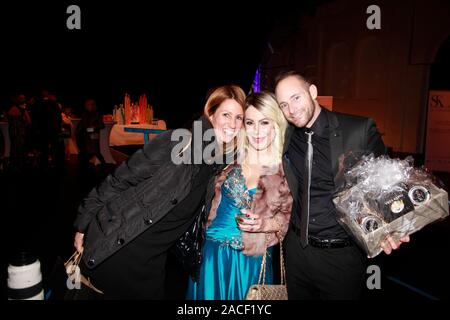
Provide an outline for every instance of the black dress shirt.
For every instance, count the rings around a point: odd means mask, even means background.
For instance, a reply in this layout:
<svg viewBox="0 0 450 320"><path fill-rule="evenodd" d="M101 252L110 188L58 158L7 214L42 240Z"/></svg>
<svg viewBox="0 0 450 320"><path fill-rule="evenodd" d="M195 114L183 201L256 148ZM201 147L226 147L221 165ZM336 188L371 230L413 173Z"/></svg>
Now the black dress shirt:
<svg viewBox="0 0 450 320"><path fill-rule="evenodd" d="M336 210L332 198L335 188L332 168L330 142L329 138L330 134L328 120L325 112L321 111L319 115L310 130L314 132L312 137L313 153L313 160L311 177L310 198L309 235L324 239L348 238L348 236L344 229L338 224ZM288 150L288 154L289 160L299 183L299 187L303 185L305 156L307 148L307 138L305 132L305 128L296 128L291 140ZM298 200L294 205L292 221L295 226L300 229L300 223L302 196L302 188L299 188Z"/></svg>

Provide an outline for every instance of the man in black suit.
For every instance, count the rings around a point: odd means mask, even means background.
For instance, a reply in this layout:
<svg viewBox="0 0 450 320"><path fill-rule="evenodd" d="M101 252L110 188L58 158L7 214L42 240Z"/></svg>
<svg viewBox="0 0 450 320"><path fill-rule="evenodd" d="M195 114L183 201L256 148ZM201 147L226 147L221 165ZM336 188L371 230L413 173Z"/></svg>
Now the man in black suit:
<svg viewBox="0 0 450 320"><path fill-rule="evenodd" d="M283 154L283 165L288 183L294 198L294 202L289 231L285 238L287 286L289 299L357 299L361 297L365 283L366 269L366 257L350 238L346 232L338 223L335 206L332 201L333 195L342 185L343 181L338 175L339 165L343 155L350 151L372 153L377 156L385 153L385 146L373 120L367 118L331 112L321 107L316 100L318 92L316 86L311 84L296 72L291 71L278 76L276 80L275 91L280 107L290 124L286 132ZM389 237L381 245L386 254L390 254L393 249L397 249L401 243L409 241L409 237L404 237L398 243ZM312 159L305 167L305 160L312 152ZM309 165L311 175L309 179L305 173ZM309 184L309 194L303 193ZM310 137L310 148L308 150L308 137Z"/></svg>

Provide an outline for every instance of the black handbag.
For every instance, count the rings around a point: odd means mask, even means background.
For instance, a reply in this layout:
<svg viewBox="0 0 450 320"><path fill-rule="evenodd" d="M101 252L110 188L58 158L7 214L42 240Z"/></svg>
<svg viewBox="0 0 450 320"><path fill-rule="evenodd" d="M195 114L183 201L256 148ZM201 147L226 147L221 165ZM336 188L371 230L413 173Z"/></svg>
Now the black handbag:
<svg viewBox="0 0 450 320"><path fill-rule="evenodd" d="M204 241L205 219L206 219L205 206L203 206L201 211L199 212L190 226L185 232L177 241L171 250L177 258L182 264L184 269L188 272L192 279L196 282L198 281L199 277L200 268L202 260L202 249Z"/></svg>

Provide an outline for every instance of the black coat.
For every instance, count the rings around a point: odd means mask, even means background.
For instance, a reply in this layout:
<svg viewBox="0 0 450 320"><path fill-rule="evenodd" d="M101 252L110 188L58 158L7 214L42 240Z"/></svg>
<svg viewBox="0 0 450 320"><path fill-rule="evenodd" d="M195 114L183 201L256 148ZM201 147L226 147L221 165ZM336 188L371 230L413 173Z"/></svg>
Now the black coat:
<svg viewBox="0 0 450 320"><path fill-rule="evenodd" d="M79 213L74 225L77 231L85 233L83 260L89 268L94 268L107 258L119 250L143 232L155 225L159 221L180 202L189 195L191 188L191 182L199 170L199 166L194 164L175 164L171 158L173 147L180 143L179 141L171 141L172 131L168 131L158 136L122 164L98 186L92 190L82 202L78 209ZM202 131L211 128L211 124L206 118L202 117ZM198 141L195 137L196 132L193 130L192 141ZM206 144L211 142L202 142ZM189 147L193 146L192 142Z"/></svg>

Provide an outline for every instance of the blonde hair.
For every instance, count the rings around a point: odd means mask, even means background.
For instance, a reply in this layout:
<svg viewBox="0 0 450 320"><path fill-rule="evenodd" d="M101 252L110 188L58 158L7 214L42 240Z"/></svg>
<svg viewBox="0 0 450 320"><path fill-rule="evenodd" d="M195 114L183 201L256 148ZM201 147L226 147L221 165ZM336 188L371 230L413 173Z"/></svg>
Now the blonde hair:
<svg viewBox="0 0 450 320"><path fill-rule="evenodd" d="M282 156L285 133L288 125L287 121L284 116L274 95L269 92L262 91L249 95L246 100L245 111L250 107L254 107L256 109L269 119L272 120L275 132L275 137L272 146L275 159L273 159L275 163L280 163L282 160ZM244 138L238 146L239 159L243 160L248 151L249 145L247 137Z"/></svg>
<svg viewBox="0 0 450 320"><path fill-rule="evenodd" d="M243 90L239 86L235 85L226 85L222 86L213 88L209 91L208 96L206 103L204 107L204 115L208 118L214 114L222 103L228 99L232 99L236 101L242 108L244 111L246 95ZM235 153L237 150L237 146L241 145L242 141L246 139L245 132L242 127L233 141L223 146L223 152L226 154Z"/></svg>

